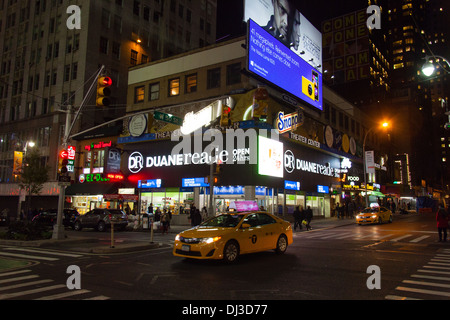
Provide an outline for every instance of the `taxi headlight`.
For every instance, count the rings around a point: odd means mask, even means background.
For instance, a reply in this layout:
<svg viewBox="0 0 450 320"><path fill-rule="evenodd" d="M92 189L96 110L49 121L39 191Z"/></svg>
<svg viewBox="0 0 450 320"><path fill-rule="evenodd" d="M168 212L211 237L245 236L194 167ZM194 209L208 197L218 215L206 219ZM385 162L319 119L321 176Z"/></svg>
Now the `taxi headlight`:
<svg viewBox="0 0 450 320"><path fill-rule="evenodd" d="M210 237L208 238L202 238L201 241L202 243L206 243L208 244L219 241L222 238L220 237Z"/></svg>
<svg viewBox="0 0 450 320"><path fill-rule="evenodd" d="M376 215L372 215L372 218L376 218L378 216Z"/></svg>
<svg viewBox="0 0 450 320"><path fill-rule="evenodd" d="M177 234L175 238L175 241L179 241L180 239L180 234Z"/></svg>

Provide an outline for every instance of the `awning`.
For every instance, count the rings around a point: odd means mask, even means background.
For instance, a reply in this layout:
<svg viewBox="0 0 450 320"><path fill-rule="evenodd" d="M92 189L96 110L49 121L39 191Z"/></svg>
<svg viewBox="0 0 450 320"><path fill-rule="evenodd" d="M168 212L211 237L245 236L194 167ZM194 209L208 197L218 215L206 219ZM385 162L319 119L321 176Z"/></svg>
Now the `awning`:
<svg viewBox="0 0 450 320"><path fill-rule="evenodd" d="M70 186L66 188L65 195L69 196L80 195L95 195L114 194L118 194L118 188L121 188L122 183L77 183Z"/></svg>
<svg viewBox="0 0 450 320"><path fill-rule="evenodd" d="M380 197L384 197L386 196L382 193L378 191L373 191L369 194L372 196Z"/></svg>

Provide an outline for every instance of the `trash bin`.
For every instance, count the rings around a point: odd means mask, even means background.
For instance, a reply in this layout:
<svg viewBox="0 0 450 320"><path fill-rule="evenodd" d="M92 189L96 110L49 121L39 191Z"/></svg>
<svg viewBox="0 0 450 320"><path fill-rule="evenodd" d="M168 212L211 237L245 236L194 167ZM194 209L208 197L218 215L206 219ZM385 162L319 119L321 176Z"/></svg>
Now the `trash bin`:
<svg viewBox="0 0 450 320"><path fill-rule="evenodd" d="M143 223L143 229L149 229L149 218L148 214L143 214L142 225Z"/></svg>

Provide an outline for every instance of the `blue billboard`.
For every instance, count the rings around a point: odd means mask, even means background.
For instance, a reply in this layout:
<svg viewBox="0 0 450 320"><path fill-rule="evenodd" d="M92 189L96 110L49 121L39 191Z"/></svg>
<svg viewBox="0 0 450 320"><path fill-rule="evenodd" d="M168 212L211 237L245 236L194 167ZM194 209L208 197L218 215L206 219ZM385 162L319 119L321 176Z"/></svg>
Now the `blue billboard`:
<svg viewBox="0 0 450 320"><path fill-rule="evenodd" d="M323 111L322 84L322 74L294 52L284 45L252 20L249 20L248 51L248 70L256 75L265 79L280 88L318 109Z"/></svg>

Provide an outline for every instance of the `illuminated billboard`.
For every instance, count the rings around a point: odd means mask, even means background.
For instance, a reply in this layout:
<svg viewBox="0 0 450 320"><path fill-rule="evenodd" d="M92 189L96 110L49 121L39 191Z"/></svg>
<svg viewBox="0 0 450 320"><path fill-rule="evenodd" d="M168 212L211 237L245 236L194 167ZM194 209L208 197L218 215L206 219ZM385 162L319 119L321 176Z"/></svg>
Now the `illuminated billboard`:
<svg viewBox="0 0 450 320"><path fill-rule="evenodd" d="M322 74L322 33L310 23L296 8L293 0L246 0L244 17L245 23L250 19L267 31L272 36L278 39L285 47L294 52Z"/></svg>
<svg viewBox="0 0 450 320"><path fill-rule="evenodd" d="M252 20L249 20L248 25L249 30L248 39L248 70L258 76L268 81L318 109L323 111L322 84L322 74L284 45Z"/></svg>
<svg viewBox="0 0 450 320"><path fill-rule="evenodd" d="M258 174L263 175L277 177L282 178L284 174L284 158L283 143L278 141L259 136L258 139Z"/></svg>

